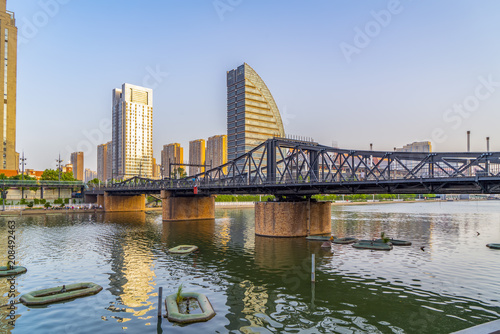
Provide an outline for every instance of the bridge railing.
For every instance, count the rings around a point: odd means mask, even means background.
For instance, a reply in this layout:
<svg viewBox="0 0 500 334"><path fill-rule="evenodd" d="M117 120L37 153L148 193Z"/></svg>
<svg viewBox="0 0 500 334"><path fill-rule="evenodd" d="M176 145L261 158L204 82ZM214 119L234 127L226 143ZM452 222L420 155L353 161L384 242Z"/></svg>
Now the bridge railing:
<svg viewBox="0 0 500 334"><path fill-rule="evenodd" d="M49 187L51 186L56 187L60 186L69 187L80 187L84 186L84 183L80 181L61 181L39 180L0 180L0 187L41 187L41 186L45 187Z"/></svg>

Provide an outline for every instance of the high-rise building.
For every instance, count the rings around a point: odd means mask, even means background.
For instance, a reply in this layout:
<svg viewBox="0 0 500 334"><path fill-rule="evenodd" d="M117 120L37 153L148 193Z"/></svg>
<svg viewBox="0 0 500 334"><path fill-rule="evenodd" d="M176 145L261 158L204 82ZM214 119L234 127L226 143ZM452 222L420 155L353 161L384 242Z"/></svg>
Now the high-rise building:
<svg viewBox="0 0 500 334"><path fill-rule="evenodd" d="M205 165L205 140L201 139L196 140L189 142L189 164L194 165ZM189 175L195 175L204 172L206 168L202 167L190 166L189 171Z"/></svg>
<svg viewBox="0 0 500 334"><path fill-rule="evenodd" d="M86 170L85 168L85 182L88 182L97 178L97 172L95 171L93 171L87 168Z"/></svg>
<svg viewBox="0 0 500 334"><path fill-rule="evenodd" d="M84 181L84 153L82 152L75 152L71 154L71 163L73 166L73 175L75 179L82 181Z"/></svg>
<svg viewBox="0 0 500 334"><path fill-rule="evenodd" d="M102 144L97 146L97 177L100 181L105 182L107 179L107 173L108 144Z"/></svg>
<svg viewBox="0 0 500 334"><path fill-rule="evenodd" d="M153 132L153 90L146 88L125 83L122 87L122 89L113 89L113 124L112 137L113 147L113 170L114 178L119 179L126 179L137 176L152 178L153 166L152 160L153 156L152 140Z"/></svg>
<svg viewBox="0 0 500 334"><path fill-rule="evenodd" d="M241 155L253 149L260 144L270 138L277 137L284 137L285 133L280 114L277 106L268 88L264 82L260 77L248 64L245 63L236 69L227 72L227 107L228 159L232 160Z"/></svg>
<svg viewBox="0 0 500 334"><path fill-rule="evenodd" d="M0 75L3 79L4 85L1 86L3 91L3 100L2 117L0 117L0 124L2 125L3 147L2 165L3 169L15 170L19 170L19 156L16 152L16 111L17 77L17 40L18 30L15 24L15 20L14 13L6 10L6 0L0 0L0 34L4 37L0 52L4 56L1 61L1 68L4 68Z"/></svg>
<svg viewBox="0 0 500 334"><path fill-rule="evenodd" d="M97 153L97 177L100 181L104 182L111 179L112 163L112 142L107 142L109 143L103 144L98 146Z"/></svg>
<svg viewBox="0 0 500 334"><path fill-rule="evenodd" d="M113 145L112 141L111 141L106 144L107 148L107 153L106 172L106 177L105 181L112 181L115 176L113 172Z"/></svg>
<svg viewBox="0 0 500 334"><path fill-rule="evenodd" d="M206 159L206 164L211 166L213 168L220 166L227 163L227 135L218 135L209 138L207 142Z"/></svg>
<svg viewBox="0 0 500 334"><path fill-rule="evenodd" d="M183 149L179 143L171 143L173 144L164 145L163 148L161 158L161 165L163 169L163 177L168 177L172 175L170 174L175 172L178 168L183 168L183 166L177 165L171 167L170 164L179 164L183 163Z"/></svg>
<svg viewBox="0 0 500 334"><path fill-rule="evenodd" d="M161 165L157 164L155 158L153 158L153 179L160 179L161 177Z"/></svg>

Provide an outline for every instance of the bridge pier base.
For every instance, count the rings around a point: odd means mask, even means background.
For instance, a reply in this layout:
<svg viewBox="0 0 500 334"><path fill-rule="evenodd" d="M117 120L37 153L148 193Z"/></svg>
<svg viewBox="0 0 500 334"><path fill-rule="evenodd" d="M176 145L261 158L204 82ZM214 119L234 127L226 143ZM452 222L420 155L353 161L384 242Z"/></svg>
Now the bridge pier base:
<svg viewBox="0 0 500 334"><path fill-rule="evenodd" d="M162 205L163 221L187 221L202 220L215 219L215 196L195 196L195 195L187 197L173 197L171 192L165 191L161 191Z"/></svg>
<svg viewBox="0 0 500 334"><path fill-rule="evenodd" d="M98 195L97 199L97 203L101 206L103 202L104 212L124 212L145 211L145 195L123 196L112 195L106 192L105 191L104 195Z"/></svg>
<svg viewBox="0 0 500 334"><path fill-rule="evenodd" d="M312 202L304 201L302 202L259 202L255 204L255 231L256 235L270 237L303 237L313 235L331 234L331 202Z"/></svg>

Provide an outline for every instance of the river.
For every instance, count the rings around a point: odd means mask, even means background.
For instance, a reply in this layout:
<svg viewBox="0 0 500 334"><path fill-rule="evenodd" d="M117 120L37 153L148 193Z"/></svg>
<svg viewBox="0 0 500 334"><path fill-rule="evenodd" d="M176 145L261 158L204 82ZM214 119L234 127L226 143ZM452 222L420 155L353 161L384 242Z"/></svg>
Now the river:
<svg viewBox="0 0 500 334"><path fill-rule="evenodd" d="M390 237L412 241L412 247L396 247L390 252L358 250L348 245L333 245L331 249L323 250L320 242L310 242L303 238L281 239L254 236L254 209L216 210L216 221L163 223L160 213L69 214L60 213L44 216L1 217L0 248L2 264L7 260L8 221L15 221L16 261L29 269L27 273L16 277L14 282L0 277L1 305L9 303L8 293L12 282L16 296L39 289L80 282L95 282L105 288L97 295L39 308L17 305L14 328L5 317L9 311L1 308L0 333L297 333L448 333L500 318L500 252L485 247L489 243L500 243L500 201L423 203L425 202L332 207L332 229L334 235L371 239L384 232ZM181 283L184 290L205 293L218 315L206 323L178 325L157 318L158 288L163 287L164 295L175 293ZM168 249L181 244L192 244L200 247L197 253L185 256L167 254ZM316 257L316 284L311 284L311 253Z"/></svg>

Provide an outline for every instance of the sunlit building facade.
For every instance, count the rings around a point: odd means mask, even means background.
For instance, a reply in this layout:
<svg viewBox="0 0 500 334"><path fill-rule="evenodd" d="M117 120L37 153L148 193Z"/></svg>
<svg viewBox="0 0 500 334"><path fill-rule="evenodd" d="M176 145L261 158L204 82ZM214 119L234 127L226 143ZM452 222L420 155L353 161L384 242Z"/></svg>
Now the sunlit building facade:
<svg viewBox="0 0 500 334"><path fill-rule="evenodd" d="M170 174L175 172L178 168L183 168L183 166L177 165L170 165L173 164L179 164L183 163L183 150L182 146L178 143L171 143L163 146L161 157L161 165L163 169L163 177L168 177L172 175Z"/></svg>
<svg viewBox="0 0 500 334"><path fill-rule="evenodd" d="M206 154L205 140L199 139L189 142L189 164L194 165L205 165L205 152ZM189 175L195 175L204 172L206 168L199 166L189 166Z"/></svg>
<svg viewBox="0 0 500 334"><path fill-rule="evenodd" d="M213 168L220 166L227 163L227 135L218 135L208 138L207 144L206 155L206 164L211 166Z"/></svg>
<svg viewBox="0 0 500 334"><path fill-rule="evenodd" d="M72 153L71 154L71 160L70 160L73 167L73 174L74 178L80 181L84 181L85 174L84 173L84 153L82 152L74 152Z"/></svg>
<svg viewBox="0 0 500 334"><path fill-rule="evenodd" d="M0 122L2 129L2 164L0 165L2 169L19 170L19 154L15 152L16 146L16 105L17 83L17 44L18 30L15 24L15 20L14 13L6 10L6 0L0 0L0 33L3 38L0 49L1 54L4 56L1 61L2 68L0 76L3 77L4 85L1 86L3 91L3 100L2 117L0 117Z"/></svg>
<svg viewBox="0 0 500 334"><path fill-rule="evenodd" d="M125 83L122 88L113 90L113 128L112 132L113 152L113 170L114 178L119 179L126 179L137 176L152 178L153 168L153 143L152 139L153 135L153 90L146 88Z"/></svg>
<svg viewBox="0 0 500 334"><path fill-rule="evenodd" d="M228 160L232 160L241 155L253 149L260 144L270 138L277 137L285 137L285 133L282 121L277 105L268 88L260 76L246 63L235 69L227 72L227 124Z"/></svg>

